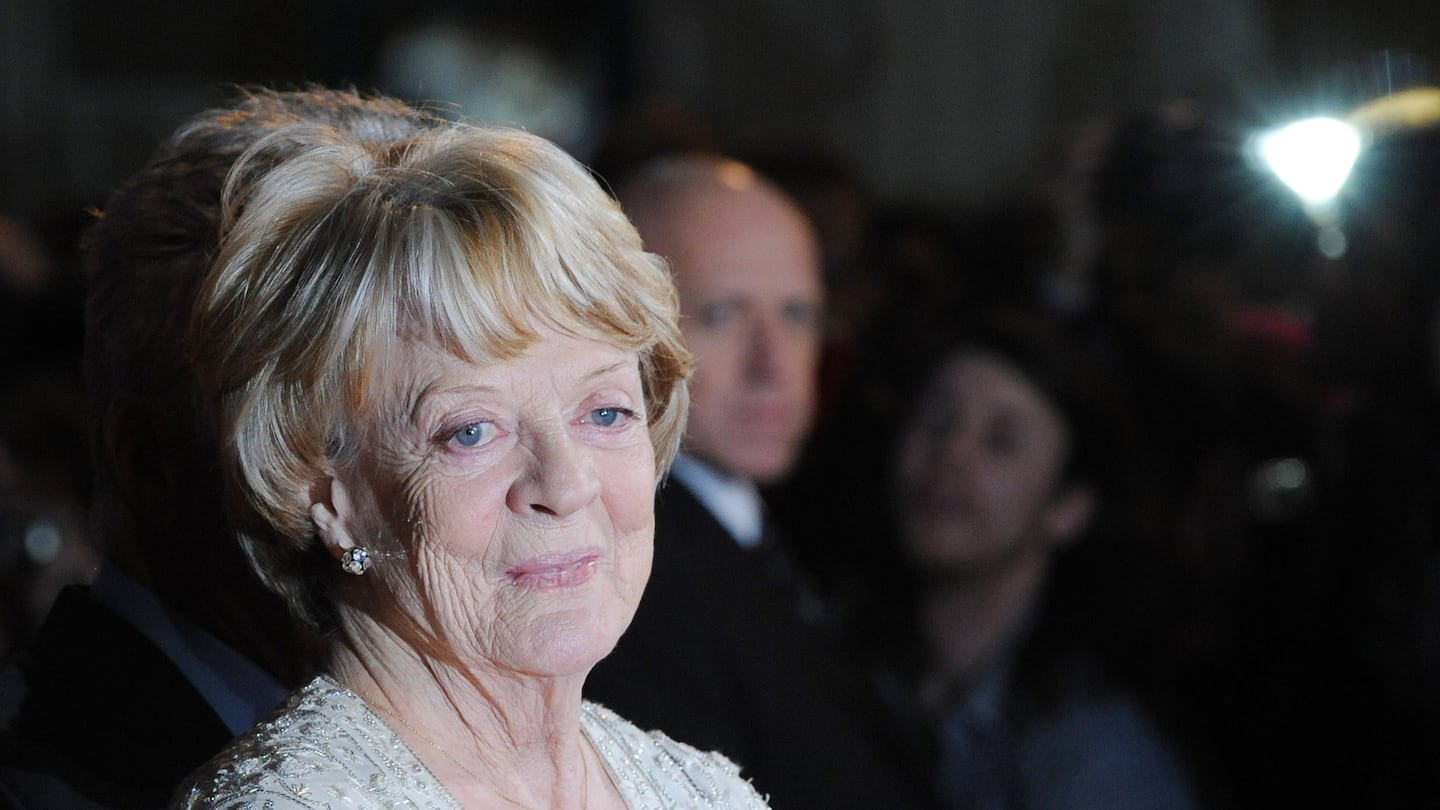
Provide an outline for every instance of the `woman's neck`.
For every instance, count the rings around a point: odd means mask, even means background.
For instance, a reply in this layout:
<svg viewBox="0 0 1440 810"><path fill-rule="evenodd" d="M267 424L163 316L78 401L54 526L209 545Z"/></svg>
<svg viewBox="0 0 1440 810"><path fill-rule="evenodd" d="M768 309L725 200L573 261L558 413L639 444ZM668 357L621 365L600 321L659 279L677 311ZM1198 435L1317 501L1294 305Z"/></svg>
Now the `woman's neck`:
<svg viewBox="0 0 1440 810"><path fill-rule="evenodd" d="M381 629L367 627L333 648L328 670L333 678L363 698L412 749L463 806L491 807L580 808L590 792L586 779L608 778L580 729L580 678L534 678L463 667L422 654Z"/></svg>
<svg viewBox="0 0 1440 810"><path fill-rule="evenodd" d="M932 583L921 599L922 628L933 659L932 681L945 684L947 689L968 689L996 659L1019 629L1039 594L1049 568L1048 554L1036 553L1013 559L1009 565L980 572L971 572Z"/></svg>

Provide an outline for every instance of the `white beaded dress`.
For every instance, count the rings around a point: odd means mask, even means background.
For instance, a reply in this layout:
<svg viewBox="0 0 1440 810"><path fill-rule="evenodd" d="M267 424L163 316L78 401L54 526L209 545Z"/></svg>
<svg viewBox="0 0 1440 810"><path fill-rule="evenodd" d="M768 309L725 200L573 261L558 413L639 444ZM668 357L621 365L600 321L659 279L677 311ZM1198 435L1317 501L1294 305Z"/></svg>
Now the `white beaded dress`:
<svg viewBox="0 0 1440 810"><path fill-rule="evenodd" d="M175 797L172 808L218 810L409 810L460 810L460 805L403 740L360 697L323 674L298 691L274 714L245 732L183 784ZM581 726L631 810L686 810L693 808L768 810L768 805L729 759L718 753L706 753L655 732L645 732L597 704L585 702L581 717Z"/></svg>

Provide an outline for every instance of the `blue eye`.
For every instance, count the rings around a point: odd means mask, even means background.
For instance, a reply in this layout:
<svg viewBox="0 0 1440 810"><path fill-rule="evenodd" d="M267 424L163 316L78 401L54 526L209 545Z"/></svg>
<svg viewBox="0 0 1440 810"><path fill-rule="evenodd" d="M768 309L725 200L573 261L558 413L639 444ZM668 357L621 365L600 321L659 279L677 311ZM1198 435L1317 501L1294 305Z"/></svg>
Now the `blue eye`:
<svg viewBox="0 0 1440 810"><path fill-rule="evenodd" d="M622 408L610 407L603 407L592 410L585 420L600 427L613 427L619 424L624 420L634 416L633 412Z"/></svg>
<svg viewBox="0 0 1440 810"><path fill-rule="evenodd" d="M454 441L464 447L476 447L488 441L493 427L487 423L472 423L463 427L452 435Z"/></svg>

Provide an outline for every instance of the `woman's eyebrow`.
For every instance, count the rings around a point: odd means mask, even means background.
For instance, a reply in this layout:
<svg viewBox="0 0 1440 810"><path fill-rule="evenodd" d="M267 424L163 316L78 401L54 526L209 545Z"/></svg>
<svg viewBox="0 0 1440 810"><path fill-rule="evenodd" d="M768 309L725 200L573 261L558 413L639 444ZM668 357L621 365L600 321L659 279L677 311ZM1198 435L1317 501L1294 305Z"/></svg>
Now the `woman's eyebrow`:
<svg viewBox="0 0 1440 810"><path fill-rule="evenodd" d="M435 380L424 385L414 397L409 412L411 422L418 425L426 408L436 401L471 394L493 394L500 390L497 385L478 382L448 382L444 380ZM638 362L633 358L623 358L585 372L580 378L581 382L588 383L612 374L626 372Z"/></svg>
<svg viewBox="0 0 1440 810"><path fill-rule="evenodd" d="M584 374L580 379L584 382L589 382L601 377L607 376L613 373L626 371L633 367L637 367L635 358L626 358L610 363Z"/></svg>
<svg viewBox="0 0 1440 810"><path fill-rule="evenodd" d="M414 397L410 409L411 423L418 424L426 408L434 402L469 394L492 394L500 391L497 385L482 383L456 383L437 380L424 386Z"/></svg>

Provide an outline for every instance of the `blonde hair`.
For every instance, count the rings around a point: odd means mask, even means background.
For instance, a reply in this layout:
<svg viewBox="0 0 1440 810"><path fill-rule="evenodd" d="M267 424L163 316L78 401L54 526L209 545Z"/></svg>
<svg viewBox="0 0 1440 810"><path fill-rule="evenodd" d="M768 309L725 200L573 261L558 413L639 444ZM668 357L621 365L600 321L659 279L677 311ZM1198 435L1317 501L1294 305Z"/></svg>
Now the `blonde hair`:
<svg viewBox="0 0 1440 810"><path fill-rule="evenodd" d="M302 617L324 628L331 605L311 566L319 564L309 512L309 489L352 451L357 416L377 404L375 387L407 342L424 341L474 363L514 358L546 327L638 353L659 480L676 454L687 411L691 357L679 338L677 294L662 260L644 251L632 225L580 164L546 140L514 129L455 124L387 144L363 141L338 130L299 125L269 135L238 162L227 187L227 219L220 254L199 298L192 344L203 381L223 400L225 457L237 527L258 573Z"/></svg>

